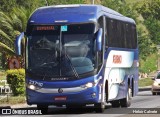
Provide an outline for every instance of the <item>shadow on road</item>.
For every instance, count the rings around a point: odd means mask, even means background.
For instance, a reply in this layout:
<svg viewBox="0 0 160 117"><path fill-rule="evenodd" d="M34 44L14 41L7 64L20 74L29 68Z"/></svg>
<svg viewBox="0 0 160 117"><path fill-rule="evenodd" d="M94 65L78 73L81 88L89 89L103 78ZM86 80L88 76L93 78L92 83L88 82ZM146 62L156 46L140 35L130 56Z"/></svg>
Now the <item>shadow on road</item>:
<svg viewBox="0 0 160 117"><path fill-rule="evenodd" d="M49 107L49 109L47 115L56 115L71 114L96 114L95 109L91 106L87 107L81 108L76 108L68 109L64 107L58 107L60 108L54 107ZM111 105L107 105L105 108L105 111L102 113L96 113L99 114L124 114L131 113L132 111L132 109L124 108L112 108L112 107ZM34 108L28 108L31 109L36 109Z"/></svg>

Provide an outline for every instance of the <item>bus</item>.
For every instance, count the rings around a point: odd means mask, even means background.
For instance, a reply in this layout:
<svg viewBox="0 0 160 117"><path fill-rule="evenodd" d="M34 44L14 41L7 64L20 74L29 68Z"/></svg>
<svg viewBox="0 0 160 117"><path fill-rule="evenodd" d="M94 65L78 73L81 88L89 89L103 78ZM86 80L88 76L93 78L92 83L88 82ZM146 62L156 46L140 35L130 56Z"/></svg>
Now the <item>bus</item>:
<svg viewBox="0 0 160 117"><path fill-rule="evenodd" d="M17 36L15 43L17 55L22 55L24 53L25 57L25 67L26 75L25 79L26 87L26 93L27 103L30 105L36 104L38 109L42 109L44 113L48 111L48 106L52 105L59 106L63 106L67 108L80 108L91 104L93 109L98 113L104 112L106 103L111 103L112 107L129 107L131 104L131 98L137 94L138 90L138 68L139 64L138 59L138 52L137 39L136 24L134 20L123 15L109 8L99 5L81 5L61 5L41 7L34 11L28 21L26 31ZM21 45L23 39L25 39L25 51L23 52Z"/></svg>

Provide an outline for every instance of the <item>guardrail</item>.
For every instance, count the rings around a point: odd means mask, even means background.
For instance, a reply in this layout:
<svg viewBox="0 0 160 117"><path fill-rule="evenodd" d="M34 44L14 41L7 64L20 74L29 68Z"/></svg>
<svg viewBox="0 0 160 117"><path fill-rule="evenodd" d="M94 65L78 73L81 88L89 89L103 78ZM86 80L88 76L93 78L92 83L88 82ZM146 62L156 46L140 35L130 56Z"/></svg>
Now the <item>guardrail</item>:
<svg viewBox="0 0 160 117"><path fill-rule="evenodd" d="M151 86L148 86L144 87L139 87L139 92L144 91L151 91L152 86L151 88Z"/></svg>
<svg viewBox="0 0 160 117"><path fill-rule="evenodd" d="M0 80L0 83L4 83L4 85L1 85L0 88L0 94L5 94L12 93L12 91L9 85L8 83L7 85L7 80Z"/></svg>
<svg viewBox="0 0 160 117"><path fill-rule="evenodd" d="M0 85L0 100L5 99L3 98L7 98L7 102L8 101L8 97L12 94L12 91L9 85L8 83L7 85L7 80L0 80L0 83L3 83L3 85Z"/></svg>

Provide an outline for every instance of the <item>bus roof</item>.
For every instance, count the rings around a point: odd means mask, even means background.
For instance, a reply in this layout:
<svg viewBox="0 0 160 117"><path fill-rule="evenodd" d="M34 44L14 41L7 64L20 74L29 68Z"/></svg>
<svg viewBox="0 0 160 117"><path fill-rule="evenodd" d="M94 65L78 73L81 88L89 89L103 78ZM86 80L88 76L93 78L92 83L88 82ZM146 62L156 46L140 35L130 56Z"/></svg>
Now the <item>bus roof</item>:
<svg viewBox="0 0 160 117"><path fill-rule="evenodd" d="M121 20L126 22L135 23L135 22L133 19L126 17L119 13L109 8L99 5L94 5L82 4L84 5L78 4L80 5L59 5L51 6L41 7L36 10L32 15L30 18L28 23L37 24L51 24L65 23L65 24L69 23L73 23L90 22L96 22L96 21L100 16L105 15L110 18L113 19Z"/></svg>

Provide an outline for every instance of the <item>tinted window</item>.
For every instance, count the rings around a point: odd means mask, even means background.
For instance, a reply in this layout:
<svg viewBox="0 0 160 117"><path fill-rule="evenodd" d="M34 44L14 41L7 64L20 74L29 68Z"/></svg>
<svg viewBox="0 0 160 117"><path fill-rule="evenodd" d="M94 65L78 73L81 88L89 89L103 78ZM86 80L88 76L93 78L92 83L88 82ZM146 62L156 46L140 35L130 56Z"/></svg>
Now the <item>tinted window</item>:
<svg viewBox="0 0 160 117"><path fill-rule="evenodd" d="M137 48L137 39L136 26L133 24L124 22L117 20L106 18L106 37L107 41L106 39L107 44L106 46L112 47L127 48L133 49Z"/></svg>

